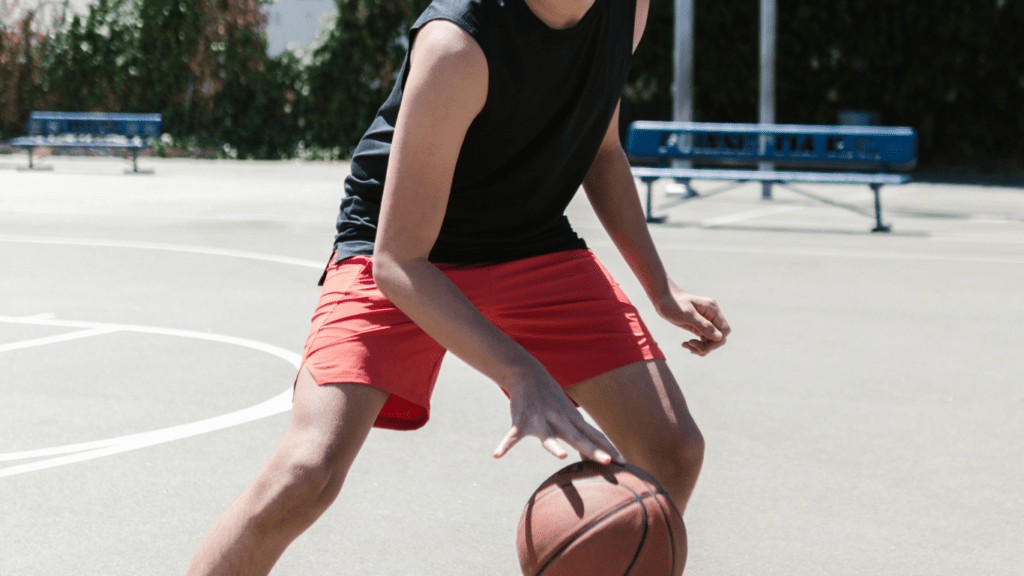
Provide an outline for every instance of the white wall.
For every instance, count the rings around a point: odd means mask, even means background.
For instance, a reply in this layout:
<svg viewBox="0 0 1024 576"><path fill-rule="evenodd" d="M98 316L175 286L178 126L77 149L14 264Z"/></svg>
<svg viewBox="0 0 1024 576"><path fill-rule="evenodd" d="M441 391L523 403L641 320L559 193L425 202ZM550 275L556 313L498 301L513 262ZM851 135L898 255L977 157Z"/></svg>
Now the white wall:
<svg viewBox="0 0 1024 576"><path fill-rule="evenodd" d="M268 53L273 56L277 56L289 46L293 45L304 50L311 46L321 28L333 24L333 16L337 10L334 0L278 0L266 8L269 19L267 30L268 40ZM18 19L29 9L37 9L38 13L36 21L37 29L45 30L56 14L61 13L65 4L64 0L0 0L0 7L5 12L1 15L5 24L10 24ZM83 15L87 14L89 5L93 4L95 0L66 0L69 11Z"/></svg>
<svg viewBox="0 0 1024 576"><path fill-rule="evenodd" d="M337 12L334 0L278 0L267 8L269 19L267 30L268 40L268 55L277 56L290 45L304 49L308 49L323 26L330 26L333 22L333 15Z"/></svg>

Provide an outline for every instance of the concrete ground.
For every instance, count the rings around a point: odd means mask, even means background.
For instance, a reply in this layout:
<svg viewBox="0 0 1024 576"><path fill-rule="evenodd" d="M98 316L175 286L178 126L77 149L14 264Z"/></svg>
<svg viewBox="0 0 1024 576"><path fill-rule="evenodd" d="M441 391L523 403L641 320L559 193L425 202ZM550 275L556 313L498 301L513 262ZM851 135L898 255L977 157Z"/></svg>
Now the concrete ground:
<svg viewBox="0 0 1024 576"><path fill-rule="evenodd" d="M717 298L734 329L729 345L707 358L691 357L678 346L688 335L658 320L581 195L570 209L571 220L635 301L665 351L709 443L705 468L686 515L691 551L687 575L884 576L948 574L1020 575L1024 561L1024 359L1024 190L1008 188L913 184L883 190L883 209L891 234L871 234L872 219L778 188L773 201L762 201L758 185L745 185L702 200L681 203L656 189L656 205L670 220L651 229L672 276L687 290ZM290 387L315 301L347 165L145 159L153 176L123 175L124 164L104 158L48 158L52 172L16 172L25 158L0 155L0 574L7 576L183 574L198 544L221 511L243 490L277 443L286 424ZM274 574L501 576L519 574L513 540L519 515L533 488L564 464L528 441L497 462L489 456L508 427L508 406L497 387L452 357L444 363L429 424L418 432L374 431L335 506L285 553ZM817 195L870 210L871 193L862 186L806 186ZM696 183L705 192L722 184Z"/></svg>

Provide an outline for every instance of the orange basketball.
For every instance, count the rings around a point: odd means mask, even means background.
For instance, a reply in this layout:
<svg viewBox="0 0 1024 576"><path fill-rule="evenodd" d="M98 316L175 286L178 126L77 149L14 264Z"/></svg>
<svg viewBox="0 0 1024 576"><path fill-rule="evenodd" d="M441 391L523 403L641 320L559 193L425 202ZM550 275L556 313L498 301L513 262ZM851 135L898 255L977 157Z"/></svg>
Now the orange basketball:
<svg viewBox="0 0 1024 576"><path fill-rule="evenodd" d="M525 576L679 576L683 570L686 553L686 540L682 519L670 497L650 474L634 466L604 465L591 461L583 461L563 468L544 481L527 502L519 523L517 545L521 567Z"/></svg>

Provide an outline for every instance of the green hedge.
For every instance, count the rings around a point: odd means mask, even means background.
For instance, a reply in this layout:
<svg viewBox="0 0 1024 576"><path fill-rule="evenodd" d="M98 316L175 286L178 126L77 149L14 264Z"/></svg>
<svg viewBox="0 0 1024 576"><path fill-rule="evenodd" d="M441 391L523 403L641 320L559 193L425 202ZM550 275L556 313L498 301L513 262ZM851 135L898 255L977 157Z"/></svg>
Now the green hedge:
<svg viewBox="0 0 1024 576"><path fill-rule="evenodd" d="M305 83L303 106L304 127L303 144L316 148L333 150L337 155L348 156L365 131L392 88L406 52L406 33L417 17L430 4L429 0L338 0L338 16L320 45L312 52L310 61L304 72Z"/></svg>
<svg viewBox="0 0 1024 576"><path fill-rule="evenodd" d="M41 23L42 13L27 12L16 22L0 21L0 137L21 133L29 111L36 109L162 112L173 143L221 149L225 155L256 158L283 158L296 156L347 157L394 82L405 51L405 32L429 0L338 0L338 18L308 55L266 56L264 0L96 0L86 16ZM879 111L885 125L911 125L919 130L922 165L1024 157L1024 0L908 0L898 3L881 0L778 0L776 118L779 123L835 123L840 109ZM694 116L699 121L751 122L757 120L759 0L695 0ZM673 0L653 0L645 39L636 53L624 99L623 123L637 119L669 119L671 112Z"/></svg>

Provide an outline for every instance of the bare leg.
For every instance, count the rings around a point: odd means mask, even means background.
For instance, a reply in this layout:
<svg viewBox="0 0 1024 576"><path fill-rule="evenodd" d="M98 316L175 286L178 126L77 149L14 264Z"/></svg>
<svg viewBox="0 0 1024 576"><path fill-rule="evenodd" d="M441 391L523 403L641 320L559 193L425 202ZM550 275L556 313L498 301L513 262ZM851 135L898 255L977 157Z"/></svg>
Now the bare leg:
<svg viewBox="0 0 1024 576"><path fill-rule="evenodd" d="M627 460L653 474L672 496L680 511L684 510L695 485L703 461L704 440L689 411L681 391L664 361L655 360L632 364L609 372L566 388L566 393L591 415L603 431Z"/></svg>
<svg viewBox="0 0 1024 576"><path fill-rule="evenodd" d="M695 485L703 461L704 440L689 412L683 395L664 361L656 360L632 364L576 384L566 389L567 394L589 413L627 461L640 467L654 475L672 497L680 512L684 511ZM684 558L686 554L686 535L684 526L681 545Z"/></svg>
<svg viewBox="0 0 1024 576"><path fill-rule="evenodd" d="M338 494L349 469L388 396L388 392L357 384L334 384L318 386L303 366L297 379L292 414L283 440L248 488L217 521L201 545L188 572L189 576L210 575L250 576L268 574L287 546L314 522L330 505Z"/></svg>

